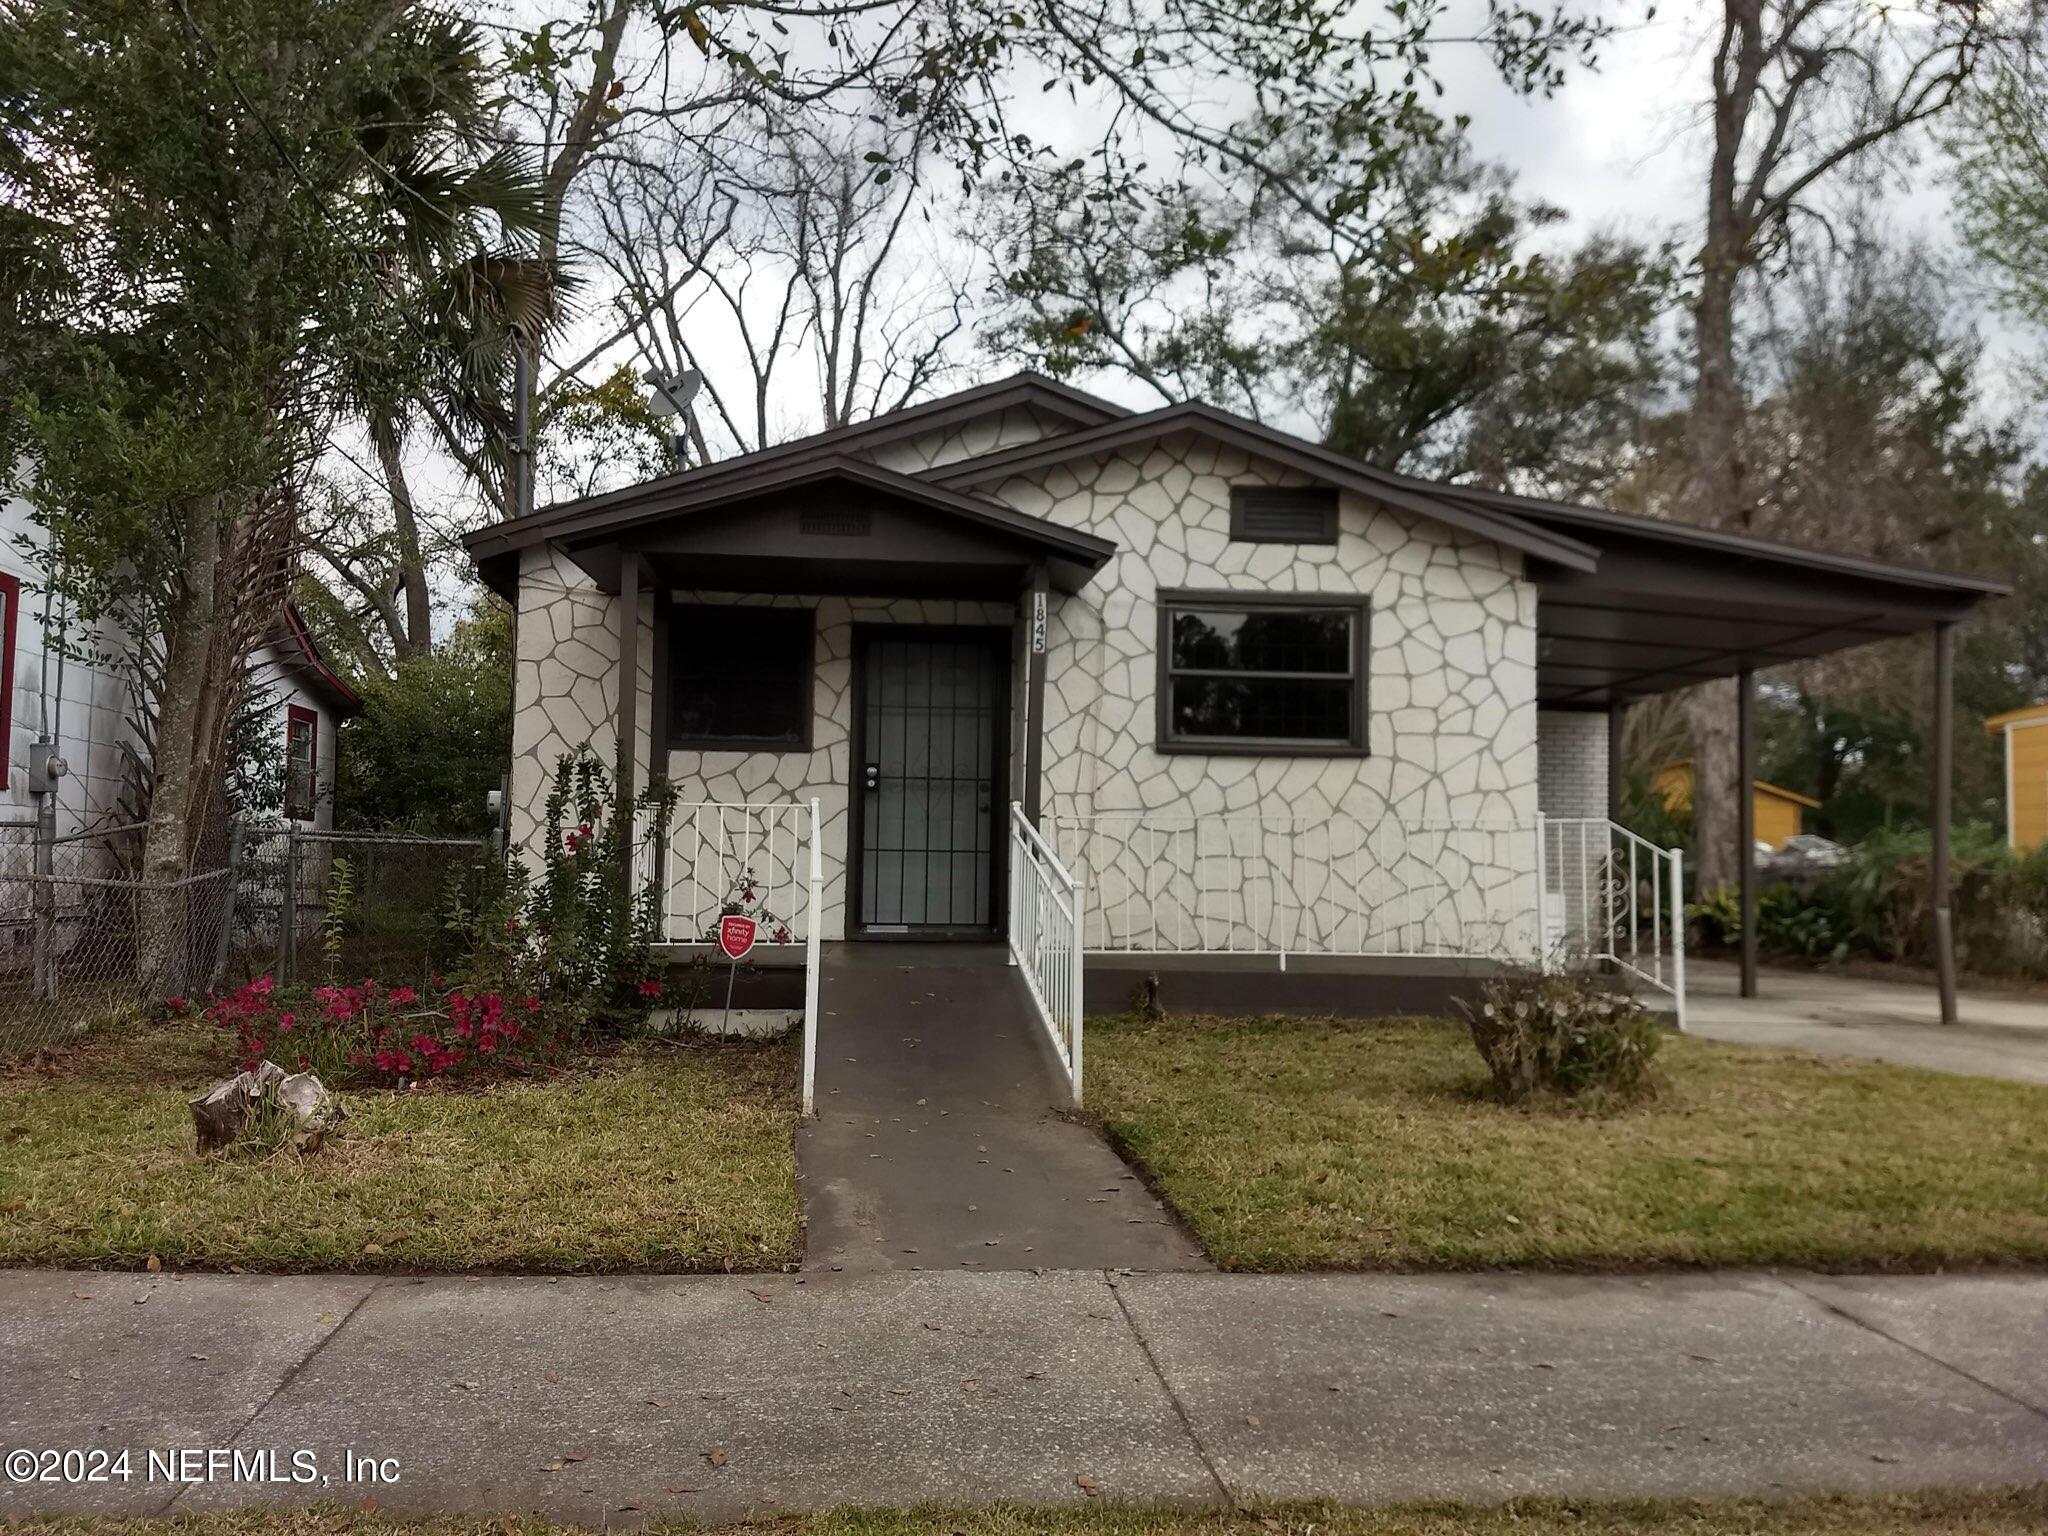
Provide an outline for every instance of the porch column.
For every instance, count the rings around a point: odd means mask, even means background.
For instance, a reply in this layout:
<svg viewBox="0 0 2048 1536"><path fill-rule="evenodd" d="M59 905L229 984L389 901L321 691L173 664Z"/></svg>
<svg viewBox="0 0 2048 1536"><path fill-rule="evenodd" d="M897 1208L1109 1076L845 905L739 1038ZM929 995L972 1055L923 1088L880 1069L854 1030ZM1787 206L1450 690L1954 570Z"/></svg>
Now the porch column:
<svg viewBox="0 0 2048 1536"><path fill-rule="evenodd" d="M1046 566L1041 562L1033 567L1025 593L1024 614L1027 660L1027 697L1024 746L1025 780L1022 800L1025 814L1035 828L1041 823L1044 728L1044 706L1047 665L1046 627L1049 616L1049 580Z"/></svg>
<svg viewBox="0 0 2048 1536"><path fill-rule="evenodd" d="M621 552L618 617L617 732L617 794L620 807L628 812L636 792L635 740L637 735L637 672L638 620L641 592L641 556L635 551Z"/></svg>
<svg viewBox="0 0 2048 1536"><path fill-rule="evenodd" d="M1609 705L1607 719L1607 818L1617 824L1621 822L1625 793L1625 779L1622 748L1626 705L1618 702Z"/></svg>
<svg viewBox="0 0 2048 1536"><path fill-rule="evenodd" d="M1931 885L1934 948L1943 1025L1958 1023L1958 1004L1950 896L1950 843L1953 754L1953 695L1954 645L1953 622L1939 622L1934 629L1934 750L1932 760L1931 809L1932 846Z"/></svg>
<svg viewBox="0 0 2048 1536"><path fill-rule="evenodd" d="M1737 789L1739 856L1741 997L1752 998L1758 996L1757 901L1755 857L1755 782L1754 671L1745 667L1738 675L1738 782Z"/></svg>

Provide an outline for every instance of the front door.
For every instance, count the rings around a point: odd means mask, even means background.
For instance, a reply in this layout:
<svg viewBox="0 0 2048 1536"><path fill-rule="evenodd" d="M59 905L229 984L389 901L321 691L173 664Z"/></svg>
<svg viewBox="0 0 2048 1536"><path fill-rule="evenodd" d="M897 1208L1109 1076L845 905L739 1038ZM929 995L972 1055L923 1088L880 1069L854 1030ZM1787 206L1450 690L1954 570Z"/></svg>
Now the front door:
<svg viewBox="0 0 2048 1536"><path fill-rule="evenodd" d="M857 931L875 937L987 937L997 924L1005 758L1008 632L859 628L855 640L854 802L857 808L855 917Z"/></svg>

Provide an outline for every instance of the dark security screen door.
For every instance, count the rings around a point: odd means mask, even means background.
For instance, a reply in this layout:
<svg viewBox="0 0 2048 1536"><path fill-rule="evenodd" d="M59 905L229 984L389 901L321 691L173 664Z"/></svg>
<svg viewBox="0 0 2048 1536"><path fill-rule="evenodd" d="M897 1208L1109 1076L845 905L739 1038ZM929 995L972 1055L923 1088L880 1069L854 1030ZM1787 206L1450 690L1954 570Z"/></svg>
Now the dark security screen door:
<svg viewBox="0 0 2048 1536"><path fill-rule="evenodd" d="M922 636L894 631L861 635L858 646L860 727L854 771L860 812L860 919L870 933L987 932L995 923L996 850L1001 796L1005 676L1001 651L984 636Z"/></svg>

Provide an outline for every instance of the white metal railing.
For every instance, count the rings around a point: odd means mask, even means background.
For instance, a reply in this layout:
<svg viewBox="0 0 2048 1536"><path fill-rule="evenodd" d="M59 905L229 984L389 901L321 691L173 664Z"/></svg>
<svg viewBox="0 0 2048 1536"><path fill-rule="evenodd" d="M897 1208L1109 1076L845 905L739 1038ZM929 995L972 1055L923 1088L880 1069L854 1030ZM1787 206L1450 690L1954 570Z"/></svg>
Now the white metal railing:
<svg viewBox="0 0 2048 1536"><path fill-rule="evenodd" d="M1673 997L1683 1026L1682 857L1602 819L1496 822L1244 814L1201 816L1177 811L1046 816L1046 833L1057 858L1090 893L1082 944L1094 952L1269 955L1283 969L1291 956L1458 958L1519 963L1606 963Z"/></svg>
<svg viewBox="0 0 2048 1536"><path fill-rule="evenodd" d="M1606 963L1673 999L1676 1026L1682 1031L1686 1022L1683 877L1683 851L1666 849L1605 818L1542 818L1539 846L1541 881L1544 892L1543 955L1546 964Z"/></svg>
<svg viewBox="0 0 2048 1536"><path fill-rule="evenodd" d="M641 880L659 884L662 942L680 945L714 945L719 917L731 911L757 918L760 947L773 950L803 946L805 977L801 1096L803 1115L813 1114L824 886L819 800L804 802L681 802L673 808L666 847L657 852L650 839L642 841L639 860Z"/></svg>
<svg viewBox="0 0 2048 1536"><path fill-rule="evenodd" d="M1075 1105L1082 1102L1083 1058L1083 955L1084 911L1082 886L1062 863L1052 846L1029 821L1019 803L1011 803L1009 857L1008 947L1012 963L1018 966L1056 1052L1070 1080Z"/></svg>
<svg viewBox="0 0 2048 1536"><path fill-rule="evenodd" d="M661 934L664 942L676 944L715 943L718 918L729 911L744 911L761 921L760 944L773 948L807 943L810 928L807 844L815 844L816 802L694 802L680 802L674 809L661 870Z"/></svg>

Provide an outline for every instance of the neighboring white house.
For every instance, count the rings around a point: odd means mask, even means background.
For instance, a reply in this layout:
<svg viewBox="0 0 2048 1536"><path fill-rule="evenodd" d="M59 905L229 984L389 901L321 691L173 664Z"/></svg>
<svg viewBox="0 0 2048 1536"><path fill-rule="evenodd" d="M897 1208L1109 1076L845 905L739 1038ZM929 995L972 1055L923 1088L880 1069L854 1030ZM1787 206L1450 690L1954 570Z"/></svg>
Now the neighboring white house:
<svg viewBox="0 0 2048 1536"><path fill-rule="evenodd" d="M852 426L492 526L467 541L486 581L518 605L511 830L531 848L558 760L630 739L636 780L660 769L685 802L680 828L654 861L675 940L699 940L736 877L780 895L801 879L798 824L774 807L819 805L824 939L983 938L1003 932L1015 869L1031 847L1007 811L1040 830L1086 894L1086 949L1144 953L1529 959L1566 938L1647 972L1673 925L1669 860L1610 825L1609 729L1625 703L1705 679L1953 621L1996 586L1765 544L1620 514L1401 477L1197 403L1138 414L1028 374Z"/></svg>
<svg viewBox="0 0 2048 1536"><path fill-rule="evenodd" d="M5 762L0 765L0 821L27 824L39 808L27 785L31 748L48 741L66 766L55 787L56 835L61 839L121 824L132 818L137 703L125 664L131 638L111 619L86 624L48 589L41 556L47 532L29 516L27 502L0 501L0 718L4 718ZM356 694L324 663L297 613L286 604L272 636L251 659L251 687L275 722L275 763L300 765L286 785L286 807L306 825L331 826L337 725L360 706Z"/></svg>

